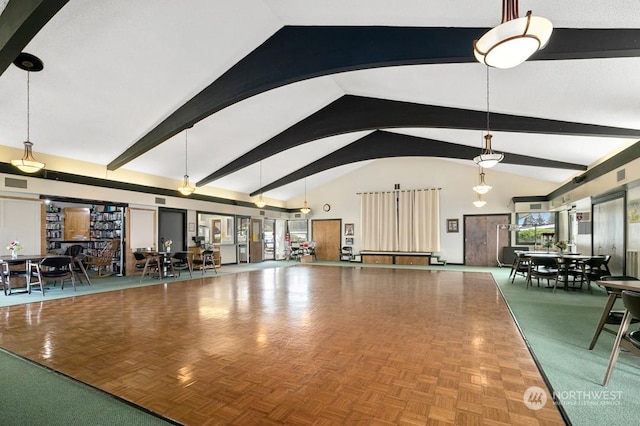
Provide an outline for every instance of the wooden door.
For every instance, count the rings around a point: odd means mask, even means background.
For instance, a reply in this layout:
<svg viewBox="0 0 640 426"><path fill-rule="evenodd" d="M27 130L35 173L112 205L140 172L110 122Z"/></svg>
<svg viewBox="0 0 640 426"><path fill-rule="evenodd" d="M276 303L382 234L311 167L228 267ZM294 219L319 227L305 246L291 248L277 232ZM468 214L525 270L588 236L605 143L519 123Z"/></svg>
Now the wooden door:
<svg viewBox="0 0 640 426"><path fill-rule="evenodd" d="M482 215L464 216L464 238L465 242L464 251L465 265L472 266L498 266L498 255L503 251L502 247L509 246L509 236L507 232L498 232L497 230L499 225L508 225L510 221L510 215Z"/></svg>
<svg viewBox="0 0 640 426"><path fill-rule="evenodd" d="M73 207L64 208L64 239L68 241L75 240L89 240L90 236L90 212L89 208Z"/></svg>
<svg viewBox="0 0 640 426"><path fill-rule="evenodd" d="M338 261L339 259L341 243L341 231L342 221L338 219L331 220L312 220L312 239L315 243L316 260L329 261Z"/></svg>
<svg viewBox="0 0 640 426"><path fill-rule="evenodd" d="M249 263L258 263L263 261L263 246L262 223L262 219L253 219L252 217L250 224L250 230L249 257Z"/></svg>

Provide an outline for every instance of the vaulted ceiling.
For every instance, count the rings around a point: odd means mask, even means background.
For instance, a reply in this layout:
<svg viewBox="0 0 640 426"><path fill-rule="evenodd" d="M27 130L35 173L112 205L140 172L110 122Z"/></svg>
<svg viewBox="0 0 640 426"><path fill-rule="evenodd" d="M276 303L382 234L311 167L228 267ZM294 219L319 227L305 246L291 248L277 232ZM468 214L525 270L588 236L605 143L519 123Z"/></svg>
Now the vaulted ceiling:
<svg viewBox="0 0 640 426"><path fill-rule="evenodd" d="M559 2L549 0L520 2L521 16L527 9L554 22L555 29L548 46L516 69L487 69L473 59L472 42L500 21L501 2L429 2L409 0L397 4L381 0L332 0L320 2L294 0L188 1L112 0L108 2L47 0L28 2L12 0L1 3L0 64L0 145L19 147L26 134L26 72L11 64L19 52L26 51L43 59L44 71L30 74L30 135L36 152L46 153L96 163L108 170L127 169L180 180L185 172L185 128L188 132L187 169L193 183L253 195L263 190L265 197L286 200L302 192L304 178L311 188L384 157L426 156L473 165L489 120L495 151L505 152L505 159L495 170L561 183L603 158L640 140L640 27L640 3L631 0Z"/></svg>

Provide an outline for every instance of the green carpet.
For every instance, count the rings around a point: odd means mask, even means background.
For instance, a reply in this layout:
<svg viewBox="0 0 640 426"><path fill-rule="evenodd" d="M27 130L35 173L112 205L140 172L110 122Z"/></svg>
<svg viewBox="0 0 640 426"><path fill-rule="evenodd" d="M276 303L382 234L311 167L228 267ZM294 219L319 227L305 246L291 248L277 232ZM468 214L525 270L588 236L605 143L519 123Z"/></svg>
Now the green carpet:
<svg viewBox="0 0 640 426"><path fill-rule="evenodd" d="M479 271L492 273L531 348L534 355L573 425L607 425L612 426L637 424L637 415L640 411L640 380L639 359L633 355L621 354L608 387L601 386L614 337L606 332L602 334L594 350L587 349L606 300L606 293L596 286L592 295L585 290L565 292L559 289L554 295L549 288L525 288L524 278L518 277L513 285L508 278L509 268L479 268L448 265L427 267L433 270L458 271ZM0 424L14 425L58 425L93 424L126 425L169 424L155 416L131 406L109 395L0 350ZM0 296L0 306L119 290L142 285L156 285L177 280L145 279L141 284L138 277L111 277L95 281L93 286L79 285L75 294L70 286L61 291L58 287L53 288L43 297L38 294L15 294L8 297ZM287 266L297 263L277 261L257 264L224 265L218 275L223 275L257 269ZM386 267L381 265L366 265L341 262L320 262L315 266L330 265L365 267ZM201 272L195 272L194 279L202 278ZM189 279L189 275L183 273L179 280ZM424 269L419 267L401 266L410 269ZM215 276L209 270L204 277Z"/></svg>

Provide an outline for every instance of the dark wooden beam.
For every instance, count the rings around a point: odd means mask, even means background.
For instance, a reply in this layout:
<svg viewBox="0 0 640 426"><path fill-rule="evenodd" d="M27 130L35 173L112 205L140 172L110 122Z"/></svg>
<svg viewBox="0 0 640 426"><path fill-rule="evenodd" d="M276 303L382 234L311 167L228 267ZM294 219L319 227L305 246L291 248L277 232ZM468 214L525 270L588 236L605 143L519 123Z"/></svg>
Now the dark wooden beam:
<svg viewBox="0 0 640 426"><path fill-rule="evenodd" d="M486 111L480 111L420 104L382 99L345 95L323 108L197 182L197 186L204 185L285 150L322 138L352 132L387 128L416 127L444 128L470 130L481 130L486 128ZM496 131L583 136L618 137L640 137L640 130L619 128L511 115L494 113L491 116L491 130Z"/></svg>
<svg viewBox="0 0 640 426"><path fill-rule="evenodd" d="M8 68L31 40L69 0L10 0L0 16L0 76ZM37 56L39 52L29 52Z"/></svg>
<svg viewBox="0 0 640 426"><path fill-rule="evenodd" d="M375 131L332 153L322 158L254 191L249 195L254 196L299 180L311 175L336 167L357 162L375 159L398 157L428 157L451 158L470 160L479 153L477 147L456 144L430 139L382 131ZM587 166L578 164L562 162L509 153L505 153L502 163L541 167L558 168L576 170L586 170Z"/></svg>
<svg viewBox="0 0 640 426"><path fill-rule="evenodd" d="M175 111L149 132L107 165L107 170L115 170L155 147L201 120L228 106L258 94L284 85L311 78L341 72L388 66L423 64L467 63L475 62L472 52L472 43L489 28L410 27L351 27L289 26L281 29L198 94ZM638 56L640 52L640 29L604 30L559 28L554 31L551 41L545 49L534 56L531 60L543 60Z"/></svg>

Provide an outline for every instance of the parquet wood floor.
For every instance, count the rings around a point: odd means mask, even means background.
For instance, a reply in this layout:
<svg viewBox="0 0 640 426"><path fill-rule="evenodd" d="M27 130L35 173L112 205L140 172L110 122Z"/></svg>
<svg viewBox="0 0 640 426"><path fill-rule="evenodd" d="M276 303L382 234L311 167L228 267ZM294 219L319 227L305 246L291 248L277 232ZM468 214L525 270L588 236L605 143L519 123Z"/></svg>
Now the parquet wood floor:
<svg viewBox="0 0 640 426"><path fill-rule="evenodd" d="M563 420L551 399L541 410L530 410L523 404L523 394L530 385L547 389L489 273L483 273L298 265L124 290L10 307L0 308L0 346L178 422L191 425L250 424L335 425L339 424L398 425L563 425Z"/></svg>

